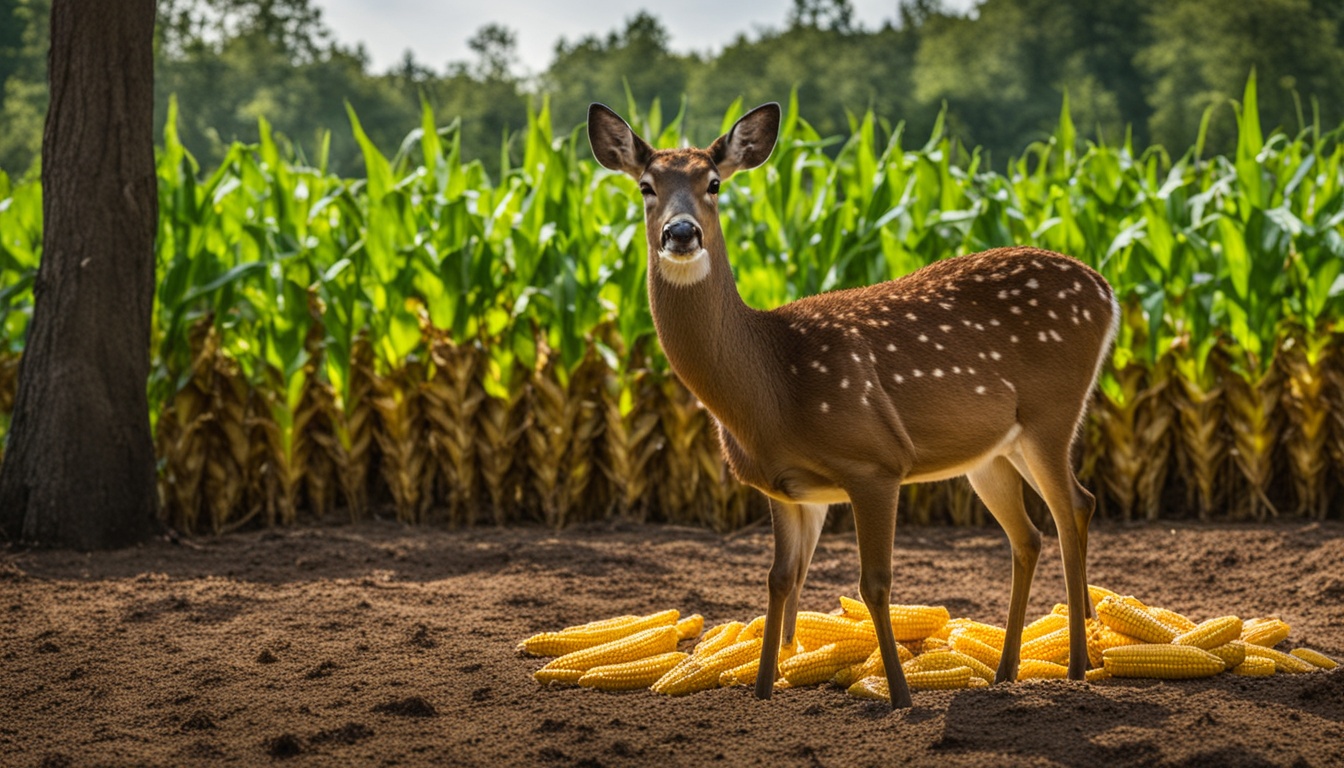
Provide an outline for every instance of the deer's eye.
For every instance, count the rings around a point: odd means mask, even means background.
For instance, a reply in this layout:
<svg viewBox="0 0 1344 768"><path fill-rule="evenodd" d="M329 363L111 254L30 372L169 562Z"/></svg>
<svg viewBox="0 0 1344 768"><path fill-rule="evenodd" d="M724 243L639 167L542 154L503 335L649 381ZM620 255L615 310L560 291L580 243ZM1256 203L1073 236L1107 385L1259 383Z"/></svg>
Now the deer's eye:
<svg viewBox="0 0 1344 768"><path fill-rule="evenodd" d="M717 179L712 179L709 184L708 191L709 194L714 195L718 194L720 190L720 181Z"/></svg>
<svg viewBox="0 0 1344 768"><path fill-rule="evenodd" d="M641 194L645 196L654 196L654 191L651 185L647 183L641 183L640 188Z"/></svg>

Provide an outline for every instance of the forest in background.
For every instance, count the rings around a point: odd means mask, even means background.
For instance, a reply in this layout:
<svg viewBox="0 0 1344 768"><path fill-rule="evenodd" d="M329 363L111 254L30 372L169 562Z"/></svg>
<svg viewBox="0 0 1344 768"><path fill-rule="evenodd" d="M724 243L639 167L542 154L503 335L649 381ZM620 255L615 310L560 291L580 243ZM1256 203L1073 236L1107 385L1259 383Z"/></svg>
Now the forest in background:
<svg viewBox="0 0 1344 768"><path fill-rule="evenodd" d="M521 148L515 137L546 96L557 135L582 123L590 100L646 106L658 100L665 114L686 110L683 126L693 142L711 141L725 110L739 95L747 104L786 100L796 88L801 113L823 137L851 133L851 115L868 111L917 137L927 136L944 107L949 132L967 147L980 147L995 168L1053 132L1065 91L1082 137L1114 143L1159 144L1179 152L1196 144L1204 112L1213 108L1203 148L1224 153L1235 146L1236 122L1228 101L1237 98L1252 67L1258 72L1262 121L1293 133L1314 122L1330 127L1344 122L1344 2L1323 0L983 0L966 13L951 12L935 0L899 0L892 19L880 29L857 26L849 0L798 0L777 27L743 34L710 55L673 52L666 29L654 13L639 12L608 32L556 42L552 63L538 75L521 73L514 32L501 23L481 27L469 39L474 59L438 64L418 61L409 53L390 71L374 72L364 49L335 41L314 0L160 0L156 49L156 123L162 124L171 94L178 97L182 143L208 168L224 157L232 141L256 142L260 117L307 159L343 174L360 170L360 151L349 130L345 101L353 106L371 139L390 153L419 122L422 99L444 121L459 121L463 156L496 167L505 149L516 162ZM31 168L40 148L46 101L47 0L0 0L0 168L18 176Z"/></svg>

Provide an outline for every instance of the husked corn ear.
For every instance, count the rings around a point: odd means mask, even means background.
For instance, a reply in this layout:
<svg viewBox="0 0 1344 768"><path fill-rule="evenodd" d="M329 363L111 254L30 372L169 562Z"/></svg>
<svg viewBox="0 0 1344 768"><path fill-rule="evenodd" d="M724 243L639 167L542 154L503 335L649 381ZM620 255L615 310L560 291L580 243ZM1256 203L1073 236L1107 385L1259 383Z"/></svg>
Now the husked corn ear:
<svg viewBox="0 0 1344 768"><path fill-rule="evenodd" d="M1273 660L1263 657L1247 656L1242 663L1231 669L1233 674L1248 676L1272 676L1276 671L1277 667Z"/></svg>
<svg viewBox="0 0 1344 768"><path fill-rule="evenodd" d="M848 688L854 682L860 678L857 675L858 671L864 666L865 662L859 662L843 667L842 667L835 672L830 681L839 686Z"/></svg>
<svg viewBox="0 0 1344 768"><path fill-rule="evenodd" d="M952 632L949 638L951 648L975 659L986 666L993 667L997 666L1001 657L1001 651L965 633L960 629Z"/></svg>
<svg viewBox="0 0 1344 768"><path fill-rule="evenodd" d="M581 678L586 674L588 670L576 669L541 669L534 673L534 680L544 685L576 685Z"/></svg>
<svg viewBox="0 0 1344 768"><path fill-rule="evenodd" d="M610 642L651 628L676 624L680 612L674 609L645 616L620 617L567 628L558 632L546 632L535 635L519 643L517 650L535 656L560 656Z"/></svg>
<svg viewBox="0 0 1344 768"><path fill-rule="evenodd" d="M876 631L872 621L858 621L845 617L806 611L800 611L797 615L795 638L807 649L817 648L831 643L853 639L869 641L876 643Z"/></svg>
<svg viewBox="0 0 1344 768"><path fill-rule="evenodd" d="M750 685L754 684L758 675L760 658L759 657L719 674L719 687L728 687L738 685Z"/></svg>
<svg viewBox="0 0 1344 768"><path fill-rule="evenodd" d="M862 640L843 640L806 652L797 654L780 663L780 672L794 686L812 685L830 680L839 669L866 659L871 654L873 643Z"/></svg>
<svg viewBox="0 0 1344 768"><path fill-rule="evenodd" d="M677 664L689 656L682 652L670 652L618 664L594 667L583 674L577 681L578 685L603 690L631 690L649 687Z"/></svg>
<svg viewBox="0 0 1344 768"><path fill-rule="evenodd" d="M991 647L1001 651L1006 640L1006 632L1003 628L963 618L949 620L933 637L947 640L953 632L959 632L964 635L975 639Z"/></svg>
<svg viewBox="0 0 1344 768"><path fill-rule="evenodd" d="M1051 613L1057 615L1068 616L1068 606L1064 603L1056 603L1053 607Z"/></svg>
<svg viewBox="0 0 1344 768"><path fill-rule="evenodd" d="M899 641L912 641L921 640L935 633L949 621L950 616L946 608L942 606L912 605L890 605L888 611L895 638ZM846 617L860 620L872 618L864 602L841 596L840 601Z"/></svg>
<svg viewBox="0 0 1344 768"><path fill-rule="evenodd" d="M921 655L903 664L903 669L912 672L954 668L961 666L970 668L973 674L988 681L992 682L994 677L994 670L978 660L964 653L954 650L949 650Z"/></svg>
<svg viewBox="0 0 1344 768"><path fill-rule="evenodd" d="M1108 679L1112 676L1108 670L1103 666L1098 666L1085 671L1085 679L1089 682L1095 682L1101 680Z"/></svg>
<svg viewBox="0 0 1344 768"><path fill-rule="evenodd" d="M1111 597L1107 597L1098 603L1095 610L1098 619L1114 630L1151 644L1161 644L1170 643L1178 634L1177 630L1163 623L1143 610Z"/></svg>
<svg viewBox="0 0 1344 768"><path fill-rule="evenodd" d="M675 624L679 640L691 639L700 635L704 626L704 617L698 613L680 620Z"/></svg>
<svg viewBox="0 0 1344 768"><path fill-rule="evenodd" d="M1290 625L1275 617L1252 619L1244 622L1241 639L1250 644L1271 648L1286 639L1290 633Z"/></svg>
<svg viewBox="0 0 1344 768"><path fill-rule="evenodd" d="M1067 677L1068 667L1062 664L1035 659L1023 659L1019 664L1017 680L1040 679L1063 679Z"/></svg>
<svg viewBox="0 0 1344 768"><path fill-rule="evenodd" d="M1021 646L1020 657L1025 660L1038 660L1056 663L1069 661L1069 628L1065 628L1051 632Z"/></svg>
<svg viewBox="0 0 1344 768"><path fill-rule="evenodd" d="M726 622L715 626L703 631L702 637L700 638L702 642L709 640L716 636L720 633L729 628L729 625L733 622Z"/></svg>
<svg viewBox="0 0 1344 768"><path fill-rule="evenodd" d="M1240 637L1242 630L1242 622L1237 616L1225 616L1205 621L1173 639L1173 645L1188 645L1207 650L1224 645Z"/></svg>
<svg viewBox="0 0 1344 768"><path fill-rule="evenodd" d="M1137 639L1116 631L1097 619L1088 619L1086 622L1089 659L1093 667L1102 667L1102 653L1109 648L1140 644L1144 642Z"/></svg>
<svg viewBox="0 0 1344 768"><path fill-rule="evenodd" d="M1157 607L1148 607L1144 610L1163 623L1175 629L1180 633L1186 633L1196 628L1196 623L1180 613L1165 608Z"/></svg>
<svg viewBox="0 0 1344 768"><path fill-rule="evenodd" d="M668 625L645 630L620 639L563 655L551 661L533 676L540 682L577 682L578 676L569 681L570 675L557 673L577 670L586 671L598 666L617 664L675 651L677 642L677 632L674 626Z"/></svg>
<svg viewBox="0 0 1344 768"><path fill-rule="evenodd" d="M1320 668L1298 657L1275 649L1257 645L1248 642L1245 647L1247 660L1254 657L1269 659L1274 663L1278 672L1293 673L1304 673L1321 671Z"/></svg>
<svg viewBox="0 0 1344 768"><path fill-rule="evenodd" d="M1104 598L1109 597L1120 598L1120 595L1112 591L1096 585L1088 585L1089 598L1094 608Z"/></svg>
<svg viewBox="0 0 1344 768"><path fill-rule="evenodd" d="M734 643L708 656L688 659L688 666L683 667L680 675L671 679L658 678L653 687L656 692L672 695L683 695L718 686L721 674L742 665L755 658L759 661L762 643L762 638L755 638L750 640Z"/></svg>
<svg viewBox="0 0 1344 768"><path fill-rule="evenodd" d="M972 676L967 685L968 688L982 688L989 687L992 683L992 682L976 676Z"/></svg>
<svg viewBox="0 0 1344 768"><path fill-rule="evenodd" d="M1222 645L1209 649L1209 652L1222 659L1227 669L1232 669L1241 664L1246 657L1246 642L1236 639Z"/></svg>
<svg viewBox="0 0 1344 768"><path fill-rule="evenodd" d="M734 621L724 624L716 633L713 629L706 633L699 643L692 650L692 654L696 656L708 656L736 642L738 637L745 626L742 622Z"/></svg>
<svg viewBox="0 0 1344 768"><path fill-rule="evenodd" d="M738 636L738 641L747 640L764 636L765 616L761 615L747 623Z"/></svg>
<svg viewBox="0 0 1344 768"><path fill-rule="evenodd" d="M880 648L875 648L854 675L854 681L873 675L885 675L885 667ZM904 664L910 661L915 657L905 646L898 644L897 649L899 661Z"/></svg>
<svg viewBox="0 0 1344 768"><path fill-rule="evenodd" d="M1303 647L1291 650L1290 655L1297 657L1313 665L1322 669L1329 670L1335 669L1339 664L1329 657L1317 651Z"/></svg>
<svg viewBox="0 0 1344 768"><path fill-rule="evenodd" d="M948 640L944 638L929 637L920 642L920 654L944 651L951 649L951 645Z"/></svg>
<svg viewBox="0 0 1344 768"><path fill-rule="evenodd" d="M1103 654L1104 667L1115 677L1139 677L1168 679L1206 677L1222 672L1225 665L1220 658L1202 649L1191 646L1177 646L1165 644L1143 644L1118 647L1106 650Z"/></svg>
<svg viewBox="0 0 1344 768"><path fill-rule="evenodd" d="M969 667L962 666L947 669L927 670L912 672L905 675L907 684L911 690L939 690L962 689L970 687L970 681L975 675Z"/></svg>
<svg viewBox="0 0 1344 768"><path fill-rule="evenodd" d="M1068 626L1068 620L1066 614L1052 612L1026 625L1023 629L1021 641L1027 643L1049 633Z"/></svg>

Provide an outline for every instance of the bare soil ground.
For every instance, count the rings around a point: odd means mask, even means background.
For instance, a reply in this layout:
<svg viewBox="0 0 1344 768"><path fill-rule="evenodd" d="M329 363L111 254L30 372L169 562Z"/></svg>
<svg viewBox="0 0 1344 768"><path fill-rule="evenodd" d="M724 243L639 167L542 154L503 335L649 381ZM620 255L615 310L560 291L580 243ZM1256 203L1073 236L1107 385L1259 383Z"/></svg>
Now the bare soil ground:
<svg viewBox="0 0 1344 768"><path fill-rule="evenodd" d="M1344 764L1344 671L1253 680L1226 675L1199 681L1030 682L957 692L916 692L914 709L895 713L830 687L783 691L764 703L738 687L671 699L645 691L623 694L538 687L529 676L543 661L517 656L514 644L534 632L615 615L675 607L716 621L751 618L763 611L771 538L764 529L728 537L674 527L587 527L557 532L535 529L453 531L374 524L261 532L97 554L0 550L0 764L7 766L162 765L804 765L1323 766ZM1091 581L1200 618L1278 614L1294 627L1291 640L1344 658L1344 524L1097 526L1092 534ZM904 529L897 534L894 600L946 604L952 613L1001 623L1007 611L1009 550L998 529ZM857 551L850 535L829 535L823 539L801 604L826 612L857 586ZM1064 593L1056 543L1048 537L1031 598L1031 615L1045 613Z"/></svg>

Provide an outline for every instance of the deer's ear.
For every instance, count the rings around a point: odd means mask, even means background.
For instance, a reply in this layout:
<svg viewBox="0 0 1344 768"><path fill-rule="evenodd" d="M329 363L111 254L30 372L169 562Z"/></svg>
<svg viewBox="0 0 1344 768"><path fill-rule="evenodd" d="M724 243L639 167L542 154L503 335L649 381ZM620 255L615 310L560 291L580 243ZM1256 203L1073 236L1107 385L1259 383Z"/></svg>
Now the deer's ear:
<svg viewBox="0 0 1344 768"><path fill-rule="evenodd" d="M594 156L601 165L609 169L624 172L637 179L642 175L653 153L652 147L635 133L625 121L609 108L599 103L592 103L588 111L587 133Z"/></svg>
<svg viewBox="0 0 1344 768"><path fill-rule="evenodd" d="M728 133L717 139L708 150L723 179L738 171L752 169L764 163L769 157L777 140L781 116L780 106L773 102L755 108L737 121Z"/></svg>

